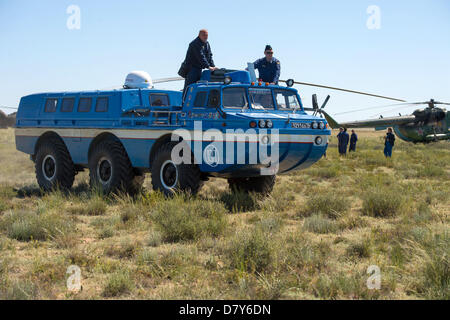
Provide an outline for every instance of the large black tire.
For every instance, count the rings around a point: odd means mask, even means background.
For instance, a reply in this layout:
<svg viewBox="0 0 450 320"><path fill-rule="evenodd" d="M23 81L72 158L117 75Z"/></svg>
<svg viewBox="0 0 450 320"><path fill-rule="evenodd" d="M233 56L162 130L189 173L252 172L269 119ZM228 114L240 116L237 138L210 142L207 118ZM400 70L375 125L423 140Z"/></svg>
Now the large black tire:
<svg viewBox="0 0 450 320"><path fill-rule="evenodd" d="M169 196L173 195L176 192L186 192L194 195L199 192L204 183L200 169L197 164L182 164L176 165L172 160L171 153L173 148L178 142L169 142L162 145L157 151L152 160L151 172L153 189L158 190Z"/></svg>
<svg viewBox="0 0 450 320"><path fill-rule="evenodd" d="M76 173L72 159L64 143L60 139L54 138L49 138L41 143L37 151L35 159L35 169L37 181L40 187L45 191L50 191L56 188L60 188L64 190L69 189L72 187Z"/></svg>
<svg viewBox="0 0 450 320"><path fill-rule="evenodd" d="M264 195L267 195L271 193L275 184L276 180L276 175L271 175L269 176L250 177L242 178L229 178L228 183L231 190L236 191L253 192L260 193Z"/></svg>
<svg viewBox="0 0 450 320"><path fill-rule="evenodd" d="M143 180L143 176L136 175L134 171L130 160L123 146L119 141L111 140L104 140L97 145L93 150L89 159L90 181L91 187L97 188L106 194L113 192L125 192L131 194L137 193L141 187Z"/></svg>

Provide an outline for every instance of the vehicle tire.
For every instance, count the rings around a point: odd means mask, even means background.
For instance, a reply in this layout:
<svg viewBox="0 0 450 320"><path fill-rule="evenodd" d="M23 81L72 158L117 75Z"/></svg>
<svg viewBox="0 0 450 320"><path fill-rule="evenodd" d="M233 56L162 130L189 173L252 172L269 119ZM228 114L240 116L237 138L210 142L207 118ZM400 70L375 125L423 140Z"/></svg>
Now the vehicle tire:
<svg viewBox="0 0 450 320"><path fill-rule="evenodd" d="M229 178L228 183L231 190L236 191L253 192L260 193L264 195L267 195L271 193L275 184L276 180L276 175L271 175L269 176L250 177L242 178Z"/></svg>
<svg viewBox="0 0 450 320"><path fill-rule="evenodd" d="M131 162L123 146L119 141L109 140L104 140L97 145L93 150L89 159L90 181L91 187L96 187L106 194L119 191L126 192L130 194L134 194L139 191L140 186L139 181L144 179L136 178Z"/></svg>
<svg viewBox="0 0 450 320"><path fill-rule="evenodd" d="M172 160L171 153L173 148L178 142L169 142L162 145L157 151L152 160L151 172L153 189L158 190L168 196L174 195L173 194L178 191L185 192L195 195L201 188L204 182L202 178L202 174L197 164L183 164L177 165Z"/></svg>
<svg viewBox="0 0 450 320"><path fill-rule="evenodd" d="M44 141L38 148L35 159L35 169L37 181L40 187L45 191L50 191L56 188L69 189L72 187L76 173L72 159L64 143L60 139L52 138Z"/></svg>

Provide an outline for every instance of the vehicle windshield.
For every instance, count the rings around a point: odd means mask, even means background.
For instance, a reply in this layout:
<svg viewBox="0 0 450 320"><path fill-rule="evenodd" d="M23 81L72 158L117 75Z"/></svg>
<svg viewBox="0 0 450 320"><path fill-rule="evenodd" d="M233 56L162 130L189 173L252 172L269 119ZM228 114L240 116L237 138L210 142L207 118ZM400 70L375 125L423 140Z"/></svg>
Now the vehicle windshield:
<svg viewBox="0 0 450 320"><path fill-rule="evenodd" d="M259 88L249 88L249 98L253 109L274 109L274 106L272 93L271 89Z"/></svg>
<svg viewBox="0 0 450 320"><path fill-rule="evenodd" d="M297 97L296 93L292 91L288 90L275 90L274 92L278 110L291 110L300 109L300 104Z"/></svg>
<svg viewBox="0 0 450 320"><path fill-rule="evenodd" d="M225 88L227 89L223 89L223 107L228 108L246 108L248 104L246 95L245 88Z"/></svg>

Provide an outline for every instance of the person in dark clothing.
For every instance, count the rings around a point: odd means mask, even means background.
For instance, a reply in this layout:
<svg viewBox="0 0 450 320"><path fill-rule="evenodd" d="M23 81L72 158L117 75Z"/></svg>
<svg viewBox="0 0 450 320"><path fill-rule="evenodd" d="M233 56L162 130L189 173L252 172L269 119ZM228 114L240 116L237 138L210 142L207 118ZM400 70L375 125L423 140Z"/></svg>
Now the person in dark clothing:
<svg viewBox="0 0 450 320"><path fill-rule="evenodd" d="M356 150L356 143L358 140L357 136L354 130L352 130L352 135L351 133L350 141L349 152L355 152Z"/></svg>
<svg viewBox="0 0 450 320"><path fill-rule="evenodd" d="M385 144L384 153L385 157L391 157L392 155L392 149L394 145L395 141L395 136L392 131L392 128L388 128L388 131L385 137Z"/></svg>
<svg viewBox="0 0 450 320"><path fill-rule="evenodd" d="M279 79L280 75L280 61L273 57L273 51L271 46L267 45L264 53L266 57L259 59L254 62L254 68L258 70L259 74L259 78L264 82L272 84L278 84Z"/></svg>
<svg viewBox="0 0 450 320"><path fill-rule="evenodd" d="M345 156L347 152L347 148L349 140L349 136L346 128L340 128L340 131L338 135L337 136L338 140L338 144L339 154Z"/></svg>
<svg viewBox="0 0 450 320"><path fill-rule="evenodd" d="M189 71L186 77L183 92L183 97L187 86L200 80L203 69L209 69L211 72L217 69L215 66L212 56L211 48L208 41L208 31L205 29L201 29L199 33L198 37L192 41L189 45L186 56L185 62Z"/></svg>

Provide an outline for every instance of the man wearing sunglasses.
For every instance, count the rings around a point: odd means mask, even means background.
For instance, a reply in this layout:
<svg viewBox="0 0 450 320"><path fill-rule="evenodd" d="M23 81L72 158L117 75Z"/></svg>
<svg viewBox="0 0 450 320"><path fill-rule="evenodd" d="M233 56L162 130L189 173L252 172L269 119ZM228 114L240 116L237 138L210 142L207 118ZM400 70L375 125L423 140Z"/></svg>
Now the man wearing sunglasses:
<svg viewBox="0 0 450 320"><path fill-rule="evenodd" d="M279 79L280 75L280 61L273 57L273 51L271 46L267 45L264 53L266 57L259 59L254 62L254 68L258 70L259 74L259 78L263 82L267 82L271 84L278 84Z"/></svg>

